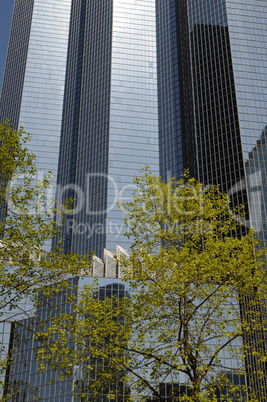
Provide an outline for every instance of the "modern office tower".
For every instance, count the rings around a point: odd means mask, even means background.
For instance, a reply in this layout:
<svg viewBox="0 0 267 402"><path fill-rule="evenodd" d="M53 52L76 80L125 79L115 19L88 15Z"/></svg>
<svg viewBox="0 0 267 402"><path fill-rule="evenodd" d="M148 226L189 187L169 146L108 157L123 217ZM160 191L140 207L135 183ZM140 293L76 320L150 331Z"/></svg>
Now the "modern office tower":
<svg viewBox="0 0 267 402"><path fill-rule="evenodd" d="M244 204L246 208L246 227L254 226L262 241L266 241L267 231L266 198L266 111L266 30L267 2L260 0L116 0L77 0L72 3L59 162L58 179L61 190L58 194L61 201L72 195L76 198L75 210L65 225L65 249L86 253L92 249L99 257L105 247L114 250L117 243L129 248L122 235L123 216L116 205L117 199L130 196L132 179L146 163L157 174L159 153L160 173L164 179L180 175L186 167L193 175L206 184L217 184L232 197L233 205ZM1 118L8 117L7 110L15 125L21 124L34 134L33 127L26 125L26 117L31 121L32 105L27 109L27 95L32 88L34 76L29 62L34 58L41 24L35 25L35 40L31 46L34 10L35 5L62 7L63 1L24 2L16 0L9 49L22 31L24 40L13 45L23 63L18 63L14 52L9 51L2 95ZM45 75L47 70L38 64L37 69L44 73L43 88L61 82ZM61 111L63 102L61 97L51 109ZM47 64L57 41L47 51ZM62 10L62 16L70 7L70 2ZM49 100L56 100L57 88ZM42 12L48 19L56 16L54 11L50 16ZM58 48L56 60L62 60ZM43 117L44 106L37 111ZM52 152L49 141L47 155ZM17 76L16 86L11 82ZM50 22L46 26L51 33ZM66 58L66 46L62 52ZM45 121L43 133L47 133ZM59 91L63 95L63 85ZM32 69L36 66L32 60Z"/></svg>
<svg viewBox="0 0 267 402"><path fill-rule="evenodd" d="M68 41L68 36L71 6L71 0L15 0L10 36L0 102L0 122L8 118L16 128L23 126L27 132L32 133L32 139L28 147L37 157L38 179L42 179L48 171L52 171L54 175L54 186L56 181L62 113ZM10 329L10 312L7 311L6 322L0 326L0 354L2 359L7 349Z"/></svg>
<svg viewBox="0 0 267 402"><path fill-rule="evenodd" d="M267 3L258 0L252 1L245 0L241 3L237 0L208 0L204 2L193 0L176 2L176 14L177 32L180 33L181 42L178 48L180 82L181 104L188 105L192 115L181 112L182 137L189 132L194 133L196 148L191 140L192 157L197 161L192 173L205 183L220 184L222 190L232 196L234 204L243 203L247 209L247 226L254 226L262 239L266 241L267 220L265 212L258 215L259 210L265 211L267 191L265 178L267 167L264 163L266 150L264 146L258 146L264 142L262 133L266 125L267 112L266 87L267 68L265 62L267 35L265 20L267 13ZM261 193L255 196L255 191Z"/></svg>
<svg viewBox="0 0 267 402"><path fill-rule="evenodd" d="M172 0L168 1L160 0L156 0L157 38L158 82L159 126L160 171L161 176L165 181L173 177L179 178L186 168L196 177L198 176L194 124L194 110L192 102L192 91L191 78L192 74L189 44L189 33L187 9L187 5L186 1L180 1Z"/></svg>
<svg viewBox="0 0 267 402"><path fill-rule="evenodd" d="M263 182L266 186L267 180L266 176L267 172L266 168L267 156L267 126L266 126L256 143L248 153L248 157L245 162L245 171L246 175L249 179L249 195L251 202L250 214L253 225L260 238L266 242L266 233L264 233L266 230L266 201L265 203L266 195L262 190L262 186Z"/></svg>
<svg viewBox="0 0 267 402"><path fill-rule="evenodd" d="M26 131L33 135L28 147L37 157L38 178L41 179L49 171L53 172L55 186L57 171L64 90L71 4L71 0L15 0L10 36L1 95L0 114L0 122L8 118L16 128L23 126Z"/></svg>
<svg viewBox="0 0 267 402"><path fill-rule="evenodd" d="M34 332L39 330L40 326L48 322L58 309L62 306L61 312L69 314L71 306L66 301L65 292L59 292L53 298L53 304L50 298L42 300L42 295L39 295L39 309L36 314L24 319L18 320L12 324L12 328L10 333L9 352L12 357L12 361L5 374L4 382L5 384L4 396L11 395L9 401L29 401L40 400L44 402L67 402L80 401L78 395L72 396L73 391L80 389L82 380L87 372L87 368L82 366L77 362L76 367L71 378L64 380L59 378L59 373L48 369L42 373L38 372L37 367L37 362L35 357L39 344L33 336ZM103 250L103 261L95 255L92 260L92 267L91 276L84 277L81 275L71 279L69 291L77 297L79 291L86 285L92 286L96 278L98 281L98 291L94 295L101 300L115 296L119 298L130 297L130 286L121 280L122 273L120 264L118 262L121 257L126 258L129 256L128 252L118 245L115 251L119 259L115 259L113 253L108 250ZM121 400L125 400L126 396L129 395L129 387L121 382L117 384L121 389ZM103 395L99 396L99 401L106 400L105 395L108 391L103 389Z"/></svg>
<svg viewBox="0 0 267 402"><path fill-rule="evenodd" d="M73 371L69 377L60 378L59 371L53 371L46 365L46 371L40 373L37 368L36 355L37 350L45 345L38 343L34 336L35 331L39 332L40 325L46 324L62 305L61 313L69 315L72 306L66 302L65 290L42 300L39 294L39 308L36 314L26 319L17 321L13 323L10 336L9 351L12 361L9 365L5 377L5 396L11 393L10 401L28 401L40 400L46 402L83 402L83 398L79 396L97 374L99 368L106 367L107 361L96 361L90 358L90 366L95 369L89 375L88 360L76 360ZM92 257L92 269L89 275L85 277L82 271L80 276L70 279L70 286L67 290L78 298L78 293L86 286L94 286L94 297L102 301L115 296L119 299L132 296L131 286L122 280L122 267L119 262L123 259L129 257L129 252L118 245L115 250L116 256L109 250L104 249L103 260L96 256ZM160 395L163 399L171 396L176 400L185 395L192 396L192 391L183 373L166 375L167 371L162 368L162 380L158 385ZM223 396L228 395L230 401L248 402L241 387L246 385L244 375L239 375L233 371L228 370L225 374L229 381L222 390L218 387L216 391L219 401L229 401ZM117 372L118 381L115 388L120 392L115 401L126 401L129 394L135 401L135 386L136 378L130 376L128 382L123 382ZM103 387L97 398L92 397L87 387L87 401L108 402L107 395L110 390ZM148 387L146 402L159 400L157 396ZM240 390L241 400L237 396L236 391L231 395L230 383ZM74 348L75 339L70 330L71 344ZM143 367L141 358L140 365L140 375L144 376ZM149 331L147 340L153 342L153 335ZM90 347L84 349L84 353L90 353ZM227 352L220 356L227 359ZM149 376L149 367L146 366L145 370ZM82 347L79 340L77 347ZM229 359L227 365L229 369ZM153 375L148 377L152 379Z"/></svg>
<svg viewBox="0 0 267 402"><path fill-rule="evenodd" d="M96 1L80 0L73 3L71 16L69 48L63 114L58 176L58 183L63 189L63 196L58 193L57 200L61 203L70 196L76 197L75 213L69 217L65 226L65 251L71 250L81 253L87 253L92 250L99 255L104 248L114 249L117 243L127 248L130 244L123 235L124 230L123 215L116 202L131 196L133 189L133 178L147 164L154 173L159 174L158 139L157 65L155 0L109 0L104 2Z"/></svg>
<svg viewBox="0 0 267 402"><path fill-rule="evenodd" d="M229 191L235 203L242 202L247 206L248 225L255 226L265 240L267 225L265 210L264 148L256 146L266 125L266 64L264 60L266 49L266 2L256 0L246 3L235 0L209 0L202 2L195 0L170 1L156 0L110 0L104 3L83 0L35 1L16 0L15 5L1 99L0 118L9 118L16 127L22 125L34 135L30 147L37 155L37 163L40 171L52 170L56 175L59 152L58 183L62 186L59 199L64 200L69 193L74 195L77 202L74 213L66 226L65 249L86 253L92 249L98 253L106 247L113 249L116 243L125 244L122 235L123 215L116 204L117 199L130 196L133 176L147 163L154 172L158 173L158 148L160 153L160 173L165 178L180 175L184 167L205 183L219 183L223 191ZM261 215L257 213L259 201L263 207ZM261 199L255 197L255 182ZM252 160L248 154L255 148ZM246 169L247 160L250 167Z"/></svg>
<svg viewBox="0 0 267 402"><path fill-rule="evenodd" d="M105 247L114 248L117 243L125 244L123 233L123 215L116 204L119 198L128 197L132 191L132 178L147 164L155 173L159 173L156 36L155 1L116 0L112 1L39 1L30 2L16 0L1 100L0 119L9 118L16 128L21 125L34 135L29 148L37 155L38 171L52 170L56 176L58 155L60 153L59 172L59 181L63 195L68 194L68 189L77 190L74 195L81 195L82 208L77 208L72 218L71 233L66 235L66 249L88 254L91 249L100 255ZM44 376L35 375L32 344L21 346L21 353L27 353L28 367L22 370L25 360L17 361L15 382L20 378L25 384L28 373L34 373L29 381L41 386L41 396L46 383ZM62 138L59 153L59 140L62 119ZM49 394L57 396L57 391L49 389ZM17 95L11 98L10 93L16 89ZM62 103L65 84L64 109Z"/></svg>
<svg viewBox="0 0 267 402"><path fill-rule="evenodd" d="M192 174L205 184L219 184L222 191L230 194L234 206L244 204L246 211L245 228L254 227L260 239L266 244L267 228L267 218L266 211L267 201L265 128L267 120L267 101L266 97L267 69L266 65L267 31L266 27L267 3L259 0L250 1L226 0L182 0L178 2L171 1L174 10L172 16L176 21L178 40L179 44L171 59L178 58L181 124L184 166L189 168ZM252 374L258 363L255 356L250 356L247 361L248 379L255 390L266 395L266 384ZM166 7L162 4L166 19L170 18L170 7ZM172 29L169 25L169 35L172 35ZM196 163L190 166L190 158ZM191 156L188 150L191 145ZM174 105L171 113L175 113ZM163 130L161 136L166 137Z"/></svg>
<svg viewBox="0 0 267 402"><path fill-rule="evenodd" d="M171 169L171 175L179 176L183 168L188 168L194 176L206 184L220 184L222 190L231 196L235 205L241 203L246 206L247 214L246 227L254 226L262 240L266 241L267 229L266 204L266 149L262 132L265 130L267 114L266 85L267 69L265 61L267 37L265 20L267 12L267 3L259 0L240 2L236 0L209 0L202 2L195 0L170 1L156 0L157 14L158 73L159 103L159 127L161 175L167 178L167 171ZM174 157L170 158L176 145L175 157L180 159L177 164Z"/></svg>
<svg viewBox="0 0 267 402"><path fill-rule="evenodd" d="M176 14L176 1L163 1L156 1L157 40L158 82L158 100L159 122L159 142L160 164L160 176L166 180L174 177L178 178L183 171L183 155L182 142L181 119L181 96L180 92L181 86L179 82L179 60L178 55L179 37L177 33Z"/></svg>

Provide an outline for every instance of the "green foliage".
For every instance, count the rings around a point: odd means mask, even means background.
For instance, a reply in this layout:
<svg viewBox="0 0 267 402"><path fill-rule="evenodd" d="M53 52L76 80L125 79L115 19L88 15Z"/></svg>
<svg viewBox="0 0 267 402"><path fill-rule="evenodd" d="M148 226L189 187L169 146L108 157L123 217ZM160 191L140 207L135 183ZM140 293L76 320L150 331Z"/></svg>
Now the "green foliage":
<svg viewBox="0 0 267 402"><path fill-rule="evenodd" d="M81 269L88 265L86 256L81 257L71 253L65 256L59 247L44 252L45 247L60 230L54 223L54 211L52 201L47 198L46 194L50 186L51 178L51 173L41 181L37 182L35 178L37 172L35 156L27 149L26 145L30 139L30 135L25 133L23 129L15 130L7 121L0 125L0 259L0 323L11 321L34 315L35 308L40 308L40 303L44 303L52 294L59 293L62 287L69 287L68 277L77 276ZM7 359L1 362L1 371L5 369Z"/></svg>
<svg viewBox="0 0 267 402"><path fill-rule="evenodd" d="M83 288L73 312L69 314L59 314L53 318L48 331L37 334L46 345L40 348L38 358L44 370L47 363L54 369L60 369L62 377L71 378L75 369L81 378L76 383L76 391L81 400L95 400L108 393L111 400L119 400L122 388L131 389L127 400L145 401L149 395L158 401L193 401L197 402L226 400L231 401L242 401L248 397L250 401L263 401L266 397L265 389L266 377L265 367L266 355L262 337L266 326L262 311L266 297L265 250L260 248L253 229L244 233L237 217L242 217L243 209L230 210L230 199L215 186L205 188L186 174L178 181L173 180L166 184L146 170L134 180L137 187L133 201L120 205L127 213L128 237L133 240L129 259L120 262L124 267L123 281L130 285L131 297L98 298L99 284ZM167 398L160 396L160 386L165 383L183 386L189 392L177 395L177 390ZM233 376L242 380L247 374L247 382L240 387L232 380ZM254 386L256 379L260 385L258 391Z"/></svg>
<svg viewBox="0 0 267 402"><path fill-rule="evenodd" d="M46 244L58 233L59 229L54 223L54 216L53 201L47 198L46 191L50 187L51 175L38 182L35 181L36 170L35 156L27 150L26 145L31 137L22 130L16 131L6 122L0 125L0 168L2 185L0 193L2 213L4 208L0 225L0 315L7 306L11 310L17 307L19 300L27 294L40 290L39 285L45 287L53 281L60 281L68 275L76 275L79 271L78 266L79 258L73 254L67 256L62 254L60 248L55 248L51 251L44 251Z"/></svg>

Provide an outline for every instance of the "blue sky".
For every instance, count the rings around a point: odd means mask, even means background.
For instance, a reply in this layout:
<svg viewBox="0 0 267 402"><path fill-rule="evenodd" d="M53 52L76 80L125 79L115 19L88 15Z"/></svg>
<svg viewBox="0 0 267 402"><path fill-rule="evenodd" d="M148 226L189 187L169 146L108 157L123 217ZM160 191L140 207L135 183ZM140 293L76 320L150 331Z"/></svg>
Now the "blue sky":
<svg viewBox="0 0 267 402"><path fill-rule="evenodd" d="M2 82L4 70L6 54L7 50L9 35L10 27L11 23L14 0L0 0L0 89L2 86Z"/></svg>

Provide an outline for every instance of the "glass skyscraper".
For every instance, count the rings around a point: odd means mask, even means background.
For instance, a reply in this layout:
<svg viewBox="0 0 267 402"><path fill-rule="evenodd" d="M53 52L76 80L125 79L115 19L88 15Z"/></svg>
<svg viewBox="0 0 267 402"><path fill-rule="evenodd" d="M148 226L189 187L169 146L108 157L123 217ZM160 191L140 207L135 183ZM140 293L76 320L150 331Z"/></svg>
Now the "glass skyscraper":
<svg viewBox="0 0 267 402"><path fill-rule="evenodd" d="M9 118L16 127L22 125L33 134L31 149L37 156L38 168L42 171L52 170L58 181L57 198L60 204L70 196L75 197L74 213L70 215L64 225L65 249L85 254L93 250L98 257L113 258L104 248L114 251L117 243L128 249L130 242L123 237L123 215L115 202L131 197L133 177L146 165L166 180L172 177L179 177L185 169L205 184L219 184L222 190L230 195L234 206L244 204L246 211L245 227L254 227L263 243L267 241L267 101L266 94L267 66L266 62L267 44L267 4L265 0L71 0L16 0L1 99L0 118ZM104 275L103 263L96 258L100 276ZM60 400L51 397L46 389L47 400Z"/></svg>
<svg viewBox="0 0 267 402"><path fill-rule="evenodd" d="M204 2L195 0L184 0L172 3L176 5L176 25L181 41L178 47L178 57L181 101L181 119L184 167L191 167L192 174L205 184L220 184L222 191L227 192L232 198L234 205L242 203L246 206L247 216L246 227L255 227L262 240L266 241L267 218L266 213L266 158L264 145L264 134L267 121L267 106L266 93L267 68L264 60L267 48L267 31L265 21L267 10L267 3L259 0L248 1L230 0L208 0Z"/></svg>
<svg viewBox="0 0 267 402"><path fill-rule="evenodd" d="M133 176L148 164L157 175L159 171L158 138L157 66L155 0L139 1L132 0L96 1L34 1L30 10L28 2L16 0L2 94L0 115L1 119L9 118L16 127L22 125L34 135L29 148L37 155L38 171L52 170L55 177L58 169L59 196L62 201L70 195L78 196L76 211L67 222L65 249L87 254L92 248L98 255L104 255L105 265L95 257L97 277L104 277L104 265L109 276L116 264L111 253L103 248L108 247L114 251L117 243L127 246L123 233L123 215L116 204L119 199L131 197ZM12 328L9 347L14 348L17 335L21 341L17 350L13 349L13 361L6 373L5 381L11 384L14 398L34 399L33 389L38 388L38 396L43 400L71 401L72 388L63 383L49 384L50 373L38 374L34 349L36 345L27 327L35 324L34 319L21 320ZM103 278L101 286L116 288L118 281L113 271L112 279ZM12 87L21 89L15 103L8 97ZM15 43L22 29L26 30L24 45ZM18 61L21 56L14 55L16 46L23 57L23 66ZM7 335L8 327L3 332Z"/></svg>
<svg viewBox="0 0 267 402"><path fill-rule="evenodd" d="M266 149L265 140L267 117L266 79L267 75L265 59L267 47L267 31L265 21L267 10L267 3L259 0L252 1L226 0L183 0L175 2L177 34L181 37L178 49L178 60L181 112L181 121L184 167L189 168L192 174L205 184L219 184L222 191L228 193L234 206L244 204L246 213L244 228L254 227L261 241L266 244L267 224ZM255 356L249 356L247 362L248 377L251 385L261 397L266 394L266 383L253 375L257 362Z"/></svg>
<svg viewBox="0 0 267 402"><path fill-rule="evenodd" d="M266 213L266 153L264 145L267 119L266 79L267 75L265 59L267 47L267 30L265 22L267 7L266 1L212 0L201 1L197 0L165 1L158 0L156 4L157 12L158 88L159 116L160 172L164 178L180 175L185 168L190 170L191 174L206 184L220 184L222 191L227 192L232 198L234 205L245 204L247 213L245 226L254 227L262 240L266 241L267 218Z"/></svg>
<svg viewBox="0 0 267 402"><path fill-rule="evenodd" d="M0 119L9 118L15 127L22 126L34 136L29 146L36 155L40 177L50 169L54 174L54 183L58 170L59 201L64 201L70 194L76 197L75 211L65 228L65 249L86 253L91 250L101 255L103 248L115 249L116 242L129 247L123 236L123 215L116 204L117 200L129 197L132 191L132 178L146 165L165 179L180 175L186 167L202 182L220 184L222 189L231 195L235 204L242 202L247 208L247 226L254 226L264 241L266 236L267 220L265 209L266 188L265 177L265 152L258 145L266 125L266 23L266 2L255 0L246 3L235 0L209 0L202 2L195 0L168 1L158 0L111 0L104 2L82 0L36 1L16 0L15 5L1 98Z"/></svg>
<svg viewBox="0 0 267 402"><path fill-rule="evenodd" d="M33 332L41 330L39 326L46 322L48 318L54 315L53 307L49 307L51 300L43 304L44 308L40 308L36 315L29 318L19 320L13 323L10 336L9 351L12 355L12 362L8 367L5 377L5 381L6 387L11 395L10 401L32 401L39 400L49 402L73 402L82 400L72 392L79 389L79 382L83 379L82 366L78 361L72 377L65 380L59 378L59 373L48 369L42 373L38 372L37 363L35 356L40 345L33 336ZM77 296L78 290L82 289L84 285L92 286L95 279L98 279L99 294L96 296L101 300L112 297L116 295L120 298L125 297L130 297L131 291L130 286L121 280L121 268L117 260L110 251L105 250L103 260L94 255L92 266L92 277L86 277L80 276L70 280L70 285L69 292ZM61 312L69 313L70 305L65 302L65 294L60 292L53 297L53 306L62 306ZM117 245L116 252L118 257L122 256L127 258L128 252ZM122 386L121 401L129 394L128 388ZM99 401L107 401L106 395L99 396ZM83 371L86 373L86 366ZM88 399L92 401L95 399Z"/></svg>
<svg viewBox="0 0 267 402"><path fill-rule="evenodd" d="M42 179L50 170L53 174L53 187L55 188L57 173L62 114L66 68L66 64L71 4L71 0L15 0L10 36L1 95L0 112L0 122L8 118L16 129L21 126L33 135L28 147L37 157L38 179Z"/></svg>
<svg viewBox="0 0 267 402"><path fill-rule="evenodd" d="M41 180L49 171L53 171L53 187L55 188L57 173L60 136L67 54L69 25L71 6L71 0L15 0L6 62L0 102L0 122L8 118L15 128L22 126L33 135L28 147L37 156L38 180ZM0 324L0 354L2 359L8 348L8 340L12 313L7 308L6 322Z"/></svg>
<svg viewBox="0 0 267 402"><path fill-rule="evenodd" d="M123 215L116 202L130 197L133 190L133 178L147 164L154 173L159 174L158 136L157 66L155 1L147 0L137 1L133 0L81 1L73 2L70 29L70 36L60 152L58 178L59 190L57 198L61 204L70 196L76 199L75 212L67 221L65 227L65 251L71 250L81 253L87 253L91 250L101 255L104 248L115 249L116 243L129 248L129 243L123 235L124 230ZM59 195L62 187L65 194Z"/></svg>

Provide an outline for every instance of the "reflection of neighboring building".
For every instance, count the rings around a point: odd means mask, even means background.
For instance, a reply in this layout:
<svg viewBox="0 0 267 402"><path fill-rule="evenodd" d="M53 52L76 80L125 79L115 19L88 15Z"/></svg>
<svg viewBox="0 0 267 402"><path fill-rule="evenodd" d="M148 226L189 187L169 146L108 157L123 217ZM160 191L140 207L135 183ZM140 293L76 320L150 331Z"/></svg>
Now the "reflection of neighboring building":
<svg viewBox="0 0 267 402"><path fill-rule="evenodd" d="M262 133L261 137L257 140L256 144L248 154L245 164L245 169L248 186L249 207L250 223L255 229L258 235L263 242L267 242L267 125Z"/></svg>

